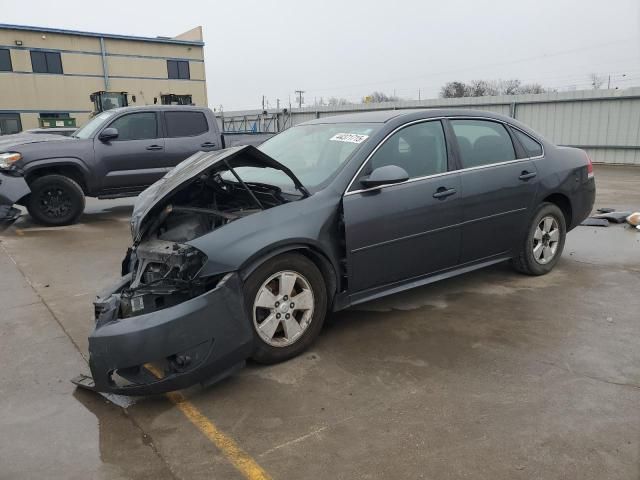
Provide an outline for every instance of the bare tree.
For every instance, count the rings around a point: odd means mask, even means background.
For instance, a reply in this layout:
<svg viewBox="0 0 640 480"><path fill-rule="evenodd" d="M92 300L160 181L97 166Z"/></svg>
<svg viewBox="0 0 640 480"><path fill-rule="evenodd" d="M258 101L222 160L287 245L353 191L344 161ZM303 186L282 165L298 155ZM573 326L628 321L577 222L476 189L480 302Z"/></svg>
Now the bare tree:
<svg viewBox="0 0 640 480"><path fill-rule="evenodd" d="M467 86L462 82L456 81L446 83L442 88L441 87L440 96L444 98L458 98L467 96Z"/></svg>
<svg viewBox="0 0 640 480"><path fill-rule="evenodd" d="M457 81L447 82L441 89L440 96L444 98L475 97L497 95L512 95L532 93L545 93L547 90L539 84L522 84L520 80L516 79L508 80L474 80L468 83Z"/></svg>
<svg viewBox="0 0 640 480"><path fill-rule="evenodd" d="M545 93L551 91L551 90L545 88L541 85L536 83L527 84L520 86L517 93L522 94L538 94Z"/></svg>
<svg viewBox="0 0 640 480"><path fill-rule="evenodd" d="M514 95L520 93L521 87L521 81L517 79L510 79L512 80L499 81L498 84L499 93L505 95Z"/></svg>
<svg viewBox="0 0 640 480"><path fill-rule="evenodd" d="M595 89L600 89L601 87L604 83L605 82L604 77L600 77L597 73L592 73L589 75L589 79L594 90Z"/></svg>
<svg viewBox="0 0 640 480"><path fill-rule="evenodd" d="M497 95L499 92L495 82L492 82L484 80L473 80L468 84L470 96L475 97Z"/></svg>
<svg viewBox="0 0 640 480"><path fill-rule="evenodd" d="M348 105L349 103L348 99L335 97L330 97L326 103L330 106L341 106Z"/></svg>

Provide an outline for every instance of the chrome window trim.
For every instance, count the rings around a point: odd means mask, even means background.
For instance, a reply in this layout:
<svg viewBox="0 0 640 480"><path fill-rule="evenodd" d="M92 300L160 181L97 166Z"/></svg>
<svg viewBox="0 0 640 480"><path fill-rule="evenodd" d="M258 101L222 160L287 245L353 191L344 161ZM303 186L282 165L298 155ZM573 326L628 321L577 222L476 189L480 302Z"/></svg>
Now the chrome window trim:
<svg viewBox="0 0 640 480"><path fill-rule="evenodd" d="M478 170L487 168L543 158L545 155L544 145L536 139L521 129L508 122L489 117L480 117L474 116L463 115L459 116L442 116L416 120L403 124L395 129L382 139L372 152L367 157L352 178L347 187L343 196L344 197L355 194L384 189L384 188L416 182L417 181L449 175L455 173ZM517 159L472 167L463 168L456 170L452 170L436 174L408 179L403 182L384 185L351 191L349 190L364 168L371 158L386 141L393 135L400 130L411 125L431 121L441 121L444 119L458 119L481 120L491 121L502 124L503 126L507 125L521 132L536 141L542 147L542 154L537 156ZM444 132L446 139L446 132Z"/></svg>

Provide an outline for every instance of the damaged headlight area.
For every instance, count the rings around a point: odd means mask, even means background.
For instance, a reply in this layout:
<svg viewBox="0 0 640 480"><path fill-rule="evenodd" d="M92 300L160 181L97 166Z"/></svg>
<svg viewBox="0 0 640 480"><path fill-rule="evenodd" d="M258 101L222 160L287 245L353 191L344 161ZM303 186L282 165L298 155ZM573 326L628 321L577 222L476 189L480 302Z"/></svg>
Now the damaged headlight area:
<svg viewBox="0 0 640 480"><path fill-rule="evenodd" d="M130 267L131 275L131 283L124 287L119 294L120 305L118 314L118 318L126 318L145 313L151 313L177 304L201 294L215 287L220 277L210 278L199 278L198 274L206 261L206 256L194 247L164 240L151 240L138 245L135 249L129 251L123 265L123 273L127 273L126 269ZM96 313L101 307L96 303Z"/></svg>

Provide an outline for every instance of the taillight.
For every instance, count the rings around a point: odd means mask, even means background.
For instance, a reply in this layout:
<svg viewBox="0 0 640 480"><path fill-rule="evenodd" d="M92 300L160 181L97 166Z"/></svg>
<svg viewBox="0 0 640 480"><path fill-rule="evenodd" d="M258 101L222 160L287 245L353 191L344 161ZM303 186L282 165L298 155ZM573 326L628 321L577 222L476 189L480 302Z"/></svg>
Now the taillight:
<svg viewBox="0 0 640 480"><path fill-rule="evenodd" d="M587 167L588 178L594 178L594 173L592 161L589 155L585 152L587 159L588 162Z"/></svg>

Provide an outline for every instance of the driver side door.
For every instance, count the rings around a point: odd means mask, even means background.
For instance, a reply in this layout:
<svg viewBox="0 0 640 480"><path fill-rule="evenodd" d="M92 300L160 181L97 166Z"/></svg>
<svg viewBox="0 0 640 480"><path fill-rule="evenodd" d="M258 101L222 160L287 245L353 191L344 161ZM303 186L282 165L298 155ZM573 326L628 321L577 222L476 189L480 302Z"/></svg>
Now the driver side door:
<svg viewBox="0 0 640 480"><path fill-rule="evenodd" d="M118 130L118 138L106 141L99 140L99 135L94 138L94 147L96 163L102 167L103 174L102 188L106 190L134 190L141 189L153 183L162 177L170 168L165 160L165 141L162 134L157 112L144 111L125 114L114 119L106 128L114 128Z"/></svg>
<svg viewBox="0 0 640 480"><path fill-rule="evenodd" d="M369 158L344 196L343 204L349 277L349 287L355 300L375 294L377 290L386 290L457 265L460 254L461 234L459 224L462 218L460 177L450 164L448 151L442 123L438 119L411 123L398 129L382 141ZM404 168L410 179L401 183L365 189L359 181L376 168L387 165L394 165Z"/></svg>

